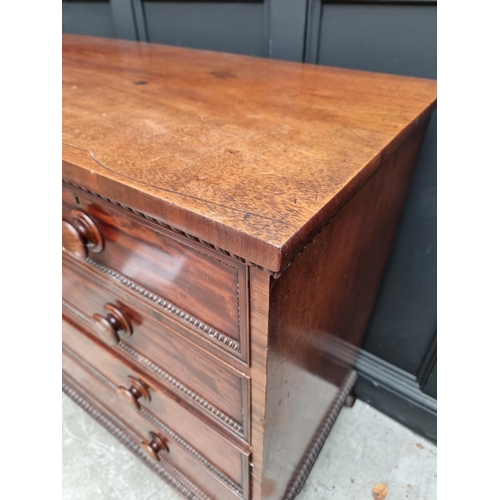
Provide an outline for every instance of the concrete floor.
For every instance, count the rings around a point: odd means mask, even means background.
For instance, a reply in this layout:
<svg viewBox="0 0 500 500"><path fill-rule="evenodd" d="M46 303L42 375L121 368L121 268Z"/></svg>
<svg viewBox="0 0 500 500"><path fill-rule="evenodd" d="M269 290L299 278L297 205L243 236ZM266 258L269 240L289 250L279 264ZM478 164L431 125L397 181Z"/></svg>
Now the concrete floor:
<svg viewBox="0 0 500 500"><path fill-rule="evenodd" d="M436 447L362 402L357 401L352 409L343 408L298 499L303 500L373 500L372 492L375 485L384 483L388 485L387 500L432 500L437 498ZM112 436L67 397L63 394L63 500L179 500L183 498L157 477Z"/></svg>

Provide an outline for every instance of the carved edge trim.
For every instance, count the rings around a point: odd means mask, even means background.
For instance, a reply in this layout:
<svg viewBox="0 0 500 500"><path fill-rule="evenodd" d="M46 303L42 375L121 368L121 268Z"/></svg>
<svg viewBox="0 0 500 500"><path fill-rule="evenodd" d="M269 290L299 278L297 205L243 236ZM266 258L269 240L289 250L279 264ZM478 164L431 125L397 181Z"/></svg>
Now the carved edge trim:
<svg viewBox="0 0 500 500"><path fill-rule="evenodd" d="M199 462L208 469L238 495L242 497L242 489L215 466L181 437L160 420L144 406L140 405L140 413L164 432L168 435L193 456ZM117 385L75 353L63 345L63 351L73 359L86 370L101 381L115 392L117 391L118 387Z"/></svg>
<svg viewBox="0 0 500 500"><path fill-rule="evenodd" d="M237 255L198 238L161 221L145 214L119 202L99 194L89 189L83 187L71 181L62 178L62 182L107 201L139 216L181 235L204 245L208 247L214 251L233 258L242 263L258 269L267 273L275 279L278 279L284 271L288 269L300 256L305 250L326 228L337 215L337 211L298 253L292 258L288 264L278 271L273 271L243 258ZM339 209L342 209L343 204Z"/></svg>
<svg viewBox="0 0 500 500"><path fill-rule="evenodd" d="M76 188L100 198L115 205L119 206L124 209L174 232L206 246L212 250L219 253L232 258L246 265L249 265L272 275L274 271L269 270L259 265L221 248L186 232L172 226L157 219L125 205L122 203L102 195L66 179L62 179L63 182Z"/></svg>
<svg viewBox="0 0 500 500"><path fill-rule="evenodd" d="M144 365L161 377L163 379L190 398L193 402L200 406L205 410L211 413L217 418L222 421L227 425L240 434L243 434L243 427L237 422L190 389L185 386L153 362L136 351L127 344L122 341L120 341L118 345L126 352L138 362Z"/></svg>
<svg viewBox="0 0 500 500"><path fill-rule="evenodd" d="M344 381L338 394L325 417L319 426L310 444L296 470L291 480L284 496L282 500L292 500L300 493L319 454L328 436L339 413L357 378L356 371L351 371Z"/></svg>
<svg viewBox="0 0 500 500"><path fill-rule="evenodd" d="M240 435L244 436L243 426L237 422L193 391L188 388L153 362L122 341L117 345L136 361L145 366L155 373L175 388L183 393L193 402L204 410L209 412L215 417ZM79 319L92 327L92 320L83 313L75 308L63 299L62 306Z"/></svg>
<svg viewBox="0 0 500 500"><path fill-rule="evenodd" d="M176 316L185 322L197 328L205 334L223 344L241 355L241 346L238 342L184 311L169 301L135 282L129 278L103 264L88 257L86 262L101 272L152 302L157 306ZM239 286L238 289L238 318L240 324L239 313Z"/></svg>
<svg viewBox="0 0 500 500"><path fill-rule="evenodd" d="M64 300L62 302L62 307L72 314L80 320L85 323L92 327L92 322L91 318L86 315L82 312L80 311Z"/></svg>
<svg viewBox="0 0 500 500"><path fill-rule="evenodd" d="M138 445L119 428L114 420L105 411L103 407L87 397L83 397L80 393L83 392L73 380L67 375L63 374L62 390L68 396L109 432L132 452L152 470L189 500L210 500L210 498L204 493L173 466L162 460L162 463L155 462L144 454L140 446ZM164 467L168 467L169 471Z"/></svg>

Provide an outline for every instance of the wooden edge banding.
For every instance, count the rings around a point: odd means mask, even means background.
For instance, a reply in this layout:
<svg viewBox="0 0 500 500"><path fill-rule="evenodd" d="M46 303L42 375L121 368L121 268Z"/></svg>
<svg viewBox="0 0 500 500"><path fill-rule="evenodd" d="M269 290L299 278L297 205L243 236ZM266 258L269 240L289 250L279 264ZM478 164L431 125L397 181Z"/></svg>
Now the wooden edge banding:
<svg viewBox="0 0 500 500"><path fill-rule="evenodd" d="M283 500L292 500L300 493L321 450L345 401L352 389L357 378L356 371L351 371L340 388L337 396L327 412L325 417L319 426L314 436L301 461L295 471L285 493Z"/></svg>
<svg viewBox="0 0 500 500"><path fill-rule="evenodd" d="M256 499L262 499L262 483L264 471L265 416L267 391L267 368L269 345L268 328L270 308L270 276L251 268L250 273L249 292L251 307L249 313L250 329L251 333L250 354L251 381L250 396L251 401L250 408L250 439L252 450L251 461L249 470L251 474L249 497Z"/></svg>
<svg viewBox="0 0 500 500"><path fill-rule="evenodd" d="M242 430L243 436L248 443L250 443L250 428L249 421L251 417L250 412L251 407L250 386L251 384L249 379L245 377L240 377L241 385L241 390L242 416L243 428Z"/></svg>
<svg viewBox="0 0 500 500"><path fill-rule="evenodd" d="M86 258L86 262L102 273L125 286L132 291L140 295L169 313L173 314L178 318L201 331L206 335L241 355L241 348L240 343L224 334L188 313L184 311L169 301L135 282L129 278L101 263L90 258ZM238 289L238 323L240 326L239 309L239 286Z"/></svg>
<svg viewBox="0 0 500 500"><path fill-rule="evenodd" d="M106 201L118 206L143 218L159 225L164 228L168 229L189 239L197 242L209 248L214 251L236 260L244 264L249 265L258 269L273 275L273 271L267 269L257 264L247 260L235 254L214 245L195 236L185 232L155 218L147 215L120 202L111 199L93 191L68 180L62 179L64 183L100 198Z"/></svg>
<svg viewBox="0 0 500 500"><path fill-rule="evenodd" d="M164 461L156 462L151 459L143 452L142 448L127 435L120 427L116 420L98 403L81 389L68 375L63 372L62 381L62 388L64 393L68 396L132 452L146 465L166 482L189 500L210 500L210 498L173 466Z"/></svg>
<svg viewBox="0 0 500 500"><path fill-rule="evenodd" d="M244 429L242 425L234 420L230 417L207 401L199 395L184 385L153 362L141 354L124 342L120 340L117 346L137 362L146 367L160 377L169 384L189 398L194 403L223 423L227 427L233 431L244 437ZM87 325L92 326L92 319L74 307L70 304L63 300L62 305L65 309Z"/></svg>

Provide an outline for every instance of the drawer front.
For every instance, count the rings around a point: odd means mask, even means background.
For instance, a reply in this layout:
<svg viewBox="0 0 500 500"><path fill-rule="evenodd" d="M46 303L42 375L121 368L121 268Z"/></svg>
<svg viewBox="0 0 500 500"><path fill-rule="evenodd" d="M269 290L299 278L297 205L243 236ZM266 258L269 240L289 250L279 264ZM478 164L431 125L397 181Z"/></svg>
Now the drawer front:
<svg viewBox="0 0 500 500"><path fill-rule="evenodd" d="M198 453L198 461L201 457L213 466L213 472L219 471L227 479L226 484L236 484L242 490L247 491L248 481L249 453L245 447L231 441L215 430L202 414L195 415L170 393L158 385L144 373L125 360L118 357L106 346L96 341L66 318L63 322L63 351L65 355L63 367L71 375L77 377L76 371L67 367L76 363L96 381L116 394L119 387L121 393L128 392L136 395L137 399L122 397L119 406L114 406L115 399L108 399L100 401L112 412L136 429L141 436L150 431L158 431L171 441L174 435L180 437ZM134 388L139 384L146 389L146 395L138 395ZM95 387L86 385L87 389L97 398ZM147 420L141 420L135 415L129 415L137 413L136 405L140 407L139 414ZM83 383L81 376L77 381Z"/></svg>
<svg viewBox="0 0 500 500"><path fill-rule="evenodd" d="M128 430L145 455L154 462L161 464L166 462L177 469L187 480L186 485L192 492L199 488L207 497L221 499L237 499L243 497L244 493L242 487L234 482L198 451L195 446L178 434L170 427L160 422L156 416L142 405L137 408L131 407L127 400L122 398L119 388L99 372L89 365L76 354L63 345L62 368L65 381L95 403L95 400L106 409L105 414L112 415L119 428Z"/></svg>
<svg viewBox="0 0 500 500"><path fill-rule="evenodd" d="M69 261L63 267L63 294L65 310L83 323L88 331L97 338L111 343L111 348L122 355L126 356L145 370L161 384L165 386L225 427L244 439L248 439L249 380L185 338L148 315L148 309L125 291L115 289L112 284L83 274L79 268ZM115 328L106 328L117 314L122 314L127 326L119 325ZM92 316L101 320L104 325L104 332L95 328ZM104 308L106 304L111 305L109 309Z"/></svg>
<svg viewBox="0 0 500 500"><path fill-rule="evenodd" d="M208 247L179 235L166 226L79 189L63 184L63 245L70 254L83 260L97 272L145 300L161 314L171 317L204 342L210 343L238 358L247 361L247 267L243 264L211 251Z"/></svg>

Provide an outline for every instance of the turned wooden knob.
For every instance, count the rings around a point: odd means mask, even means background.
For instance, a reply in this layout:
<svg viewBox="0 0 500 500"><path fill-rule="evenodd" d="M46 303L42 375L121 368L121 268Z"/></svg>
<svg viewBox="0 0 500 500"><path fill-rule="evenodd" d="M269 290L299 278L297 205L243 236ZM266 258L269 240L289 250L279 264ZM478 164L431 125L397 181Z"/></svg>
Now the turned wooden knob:
<svg viewBox="0 0 500 500"><path fill-rule="evenodd" d="M137 409L140 409L140 405L138 401L141 397L150 402L150 396L146 385L141 381L133 377L129 376L130 383L130 387L128 388L121 386L117 389L118 394L123 401Z"/></svg>
<svg viewBox="0 0 500 500"><path fill-rule="evenodd" d="M168 448L166 439L163 438L153 432L149 432L150 439L152 440L148 443L144 441L141 444L143 451L152 459L156 461L160 460L158 453L161 451L169 452L169 448Z"/></svg>
<svg viewBox="0 0 500 500"><path fill-rule="evenodd" d="M102 237L95 223L83 212L79 210L75 210L70 213L70 221L62 220L62 245L63 249L79 260L84 260L88 255L88 250L97 253L103 250L104 246Z"/></svg>
<svg viewBox="0 0 500 500"><path fill-rule="evenodd" d="M129 337L132 333L132 327L122 312L115 306L111 304L106 304L104 307L108 312L107 318L97 313L92 316L93 328L103 341L111 345L117 344L120 341L119 332Z"/></svg>

